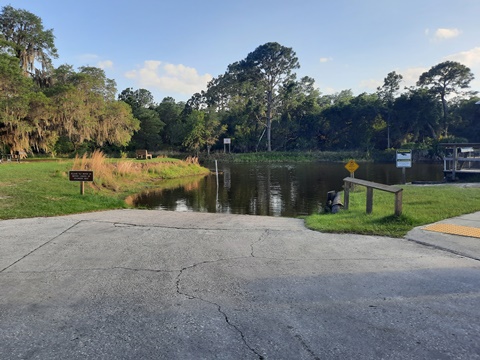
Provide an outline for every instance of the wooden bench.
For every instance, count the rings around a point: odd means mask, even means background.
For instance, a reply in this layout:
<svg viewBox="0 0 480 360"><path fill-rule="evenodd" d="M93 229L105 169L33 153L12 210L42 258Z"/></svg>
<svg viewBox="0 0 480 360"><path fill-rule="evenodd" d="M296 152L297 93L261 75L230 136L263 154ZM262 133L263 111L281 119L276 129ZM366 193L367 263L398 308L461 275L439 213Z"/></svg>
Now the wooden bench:
<svg viewBox="0 0 480 360"><path fill-rule="evenodd" d="M403 189L394 186L386 185L369 181L349 177L343 179L344 183L344 209L348 209L349 203L349 191L352 184L355 184L364 186L367 188L366 201L366 213L368 214L372 213L373 205L373 189L389 192L395 194L395 215L400 216L402 212L402 195Z"/></svg>
<svg viewBox="0 0 480 360"><path fill-rule="evenodd" d="M136 150L136 158L139 159L152 159L152 154L149 154L147 150Z"/></svg>
<svg viewBox="0 0 480 360"><path fill-rule="evenodd" d="M26 159L27 157L27 153L23 151L17 151L14 153L4 154L0 154L0 163L2 163L4 161L12 162L10 161L15 160L18 162L22 159Z"/></svg>
<svg viewBox="0 0 480 360"><path fill-rule="evenodd" d="M13 160L14 159L18 161L17 162L23 159L26 159L27 157L27 153L24 151L15 151L15 153L11 155Z"/></svg>

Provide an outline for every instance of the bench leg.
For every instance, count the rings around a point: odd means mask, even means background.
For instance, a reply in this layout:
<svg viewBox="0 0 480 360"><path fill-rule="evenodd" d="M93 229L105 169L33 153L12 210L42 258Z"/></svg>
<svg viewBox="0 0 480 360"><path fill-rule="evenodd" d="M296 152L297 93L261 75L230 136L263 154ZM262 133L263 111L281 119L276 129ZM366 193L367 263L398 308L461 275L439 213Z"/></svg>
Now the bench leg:
<svg viewBox="0 0 480 360"><path fill-rule="evenodd" d="M349 190L350 184L348 182L344 182L344 210L348 210L349 204Z"/></svg>
<svg viewBox="0 0 480 360"><path fill-rule="evenodd" d="M367 187L366 198L366 212L367 214L371 214L372 213L373 205L373 188L369 187Z"/></svg>
<svg viewBox="0 0 480 360"><path fill-rule="evenodd" d="M402 191L399 191L399 192L395 194L395 214L396 216L400 216L402 213L402 197L403 199Z"/></svg>

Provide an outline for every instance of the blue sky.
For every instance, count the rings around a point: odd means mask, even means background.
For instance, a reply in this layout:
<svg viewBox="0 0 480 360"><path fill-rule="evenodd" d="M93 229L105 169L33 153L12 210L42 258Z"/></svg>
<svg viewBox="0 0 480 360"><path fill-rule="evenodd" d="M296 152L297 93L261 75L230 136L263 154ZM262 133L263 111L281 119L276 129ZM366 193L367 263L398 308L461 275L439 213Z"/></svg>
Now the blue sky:
<svg viewBox="0 0 480 360"><path fill-rule="evenodd" d="M8 3L15 8L28 10L41 18L46 29L53 28L59 55L54 65L69 64L77 68L81 66L96 66L104 69L108 78L115 79L119 92L127 87L148 89L159 103L166 95L185 102L194 93L206 88L206 83L212 78L224 73L229 64L243 59L258 46L268 42L277 42L295 50L301 66L297 73L299 77L309 76L314 78L317 86L324 95L351 88L355 95L364 92L373 93L389 72L394 71L404 76L403 86L414 85L421 73L444 60L458 61L470 67L476 77L471 89L480 91L480 0L250 0L235 1L225 0L182 0L170 1L156 0L117 1L95 0L14 0Z"/></svg>

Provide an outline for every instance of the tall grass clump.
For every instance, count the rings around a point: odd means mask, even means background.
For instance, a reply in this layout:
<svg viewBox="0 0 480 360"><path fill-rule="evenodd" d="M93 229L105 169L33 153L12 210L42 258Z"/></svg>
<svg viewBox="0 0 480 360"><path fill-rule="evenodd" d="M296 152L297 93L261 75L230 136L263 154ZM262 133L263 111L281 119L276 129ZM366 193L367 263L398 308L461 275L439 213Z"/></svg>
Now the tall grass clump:
<svg viewBox="0 0 480 360"><path fill-rule="evenodd" d="M157 158L153 161L134 161L122 160L115 162L110 162L102 151L96 150L91 154L90 158L85 154L81 158L76 155L72 168L74 170L90 170L94 172L94 185L101 188L106 188L117 192L123 186L128 185L128 179L133 179L137 181L159 180L164 179L171 179L195 175L206 175L210 171L200 166L197 157L188 157L184 161L176 159L162 158Z"/></svg>
<svg viewBox="0 0 480 360"><path fill-rule="evenodd" d="M107 157L103 152L99 150L95 150L91 155L89 159L85 153L80 159L77 154L72 167L73 170L88 170L93 171L94 175L94 185L116 191L119 189L119 186L115 180L114 171L113 173L114 168L112 164L107 162Z"/></svg>
<svg viewBox="0 0 480 360"><path fill-rule="evenodd" d="M199 165L199 161L198 157L192 156L187 157L184 161L186 162L184 163L190 164Z"/></svg>
<svg viewBox="0 0 480 360"><path fill-rule="evenodd" d="M135 165L132 161L121 161L117 163L116 162L116 167L115 172L117 175L124 176L135 174L138 174L141 170L137 167Z"/></svg>

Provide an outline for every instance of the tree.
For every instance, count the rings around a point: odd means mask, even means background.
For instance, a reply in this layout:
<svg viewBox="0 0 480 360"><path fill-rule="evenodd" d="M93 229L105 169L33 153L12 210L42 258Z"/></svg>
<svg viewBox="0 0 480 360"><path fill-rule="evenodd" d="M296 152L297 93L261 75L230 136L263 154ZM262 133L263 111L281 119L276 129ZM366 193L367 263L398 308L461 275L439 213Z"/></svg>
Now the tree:
<svg viewBox="0 0 480 360"><path fill-rule="evenodd" d="M76 73L68 66L64 66L54 73L59 76L55 85L45 91L52 101L52 131L57 130L59 135L68 138L77 150L85 142L91 142L99 146L106 144L121 146L127 145L134 131L139 129L139 122L132 114L132 109L122 102L115 101L113 95L116 91L114 81L106 78L104 71L98 68L90 67L81 67L80 72Z"/></svg>
<svg viewBox="0 0 480 360"><path fill-rule="evenodd" d="M134 117L140 121L140 129L132 138L133 145L137 148L143 148L149 150L157 150L161 143L161 132L165 125L162 121L157 111L154 110L154 106L153 95L147 89L140 89L133 91L133 88L127 88L119 94L118 99L131 107Z"/></svg>
<svg viewBox="0 0 480 360"><path fill-rule="evenodd" d="M57 50L54 44L54 37L52 29L45 30L43 26L42 21L39 17L25 10L20 9L18 10L9 5L3 7L0 16L0 32L3 36L5 41L4 46L6 45L12 49L14 54L20 61L20 65L25 74L36 75L35 60L41 64L41 70L43 74L47 74L52 68L52 58L58 58Z"/></svg>
<svg viewBox="0 0 480 360"><path fill-rule="evenodd" d="M443 117L444 135L448 137L448 118L447 97L451 94L459 94L460 90L468 88L470 86L470 82L474 79L474 75L468 67L457 62L451 61L446 61L432 67L429 71L423 73L420 77L417 83L417 86L426 87L433 93L440 97L442 103Z"/></svg>
<svg viewBox="0 0 480 360"><path fill-rule="evenodd" d="M468 139L469 142L480 142L480 110L479 97L474 96L468 99L459 99L450 105L450 110L455 120L451 130L455 135L455 137L462 137Z"/></svg>
<svg viewBox="0 0 480 360"><path fill-rule="evenodd" d="M279 94L281 101L280 116L276 132L276 137L272 142L275 148L281 147L284 151L293 150L312 150L317 147L319 118L320 106L319 107L320 91L314 86L316 81L312 78L306 76L297 81L292 81L282 87Z"/></svg>
<svg viewBox="0 0 480 360"><path fill-rule="evenodd" d="M166 97L155 107L155 111L159 114L160 118L165 125L161 134L163 145L170 148L176 148L180 147L186 135L186 124L184 120L185 116L182 116L182 112L186 106L184 102L177 103L172 97Z"/></svg>
<svg viewBox="0 0 480 360"><path fill-rule="evenodd" d="M80 70L77 76L76 84L79 86L85 86L87 91L100 96L106 101L115 101L116 85L115 80L107 78L104 70L100 68L88 66L83 66L78 69Z"/></svg>
<svg viewBox="0 0 480 360"><path fill-rule="evenodd" d="M188 148L195 151L198 158L200 149L206 145L208 154L210 154L210 149L217 141L220 136L226 131L226 125L221 125L215 113L207 113L204 111L192 110L187 119L190 129L190 130L185 139L183 144Z"/></svg>
<svg viewBox="0 0 480 360"><path fill-rule="evenodd" d="M390 72L384 80L384 84L380 87L377 88L377 94L379 98L383 103L386 109L387 139L387 148L390 148L390 126L392 114L392 109L396 94L400 88L400 84L403 78L402 75L398 74L394 71Z"/></svg>
<svg viewBox="0 0 480 360"><path fill-rule="evenodd" d="M150 108L155 106L153 95L152 96L151 92L145 89L139 89L134 91L132 88L127 88L121 92L118 96L118 100L124 101L132 107L132 109L145 108Z"/></svg>
<svg viewBox="0 0 480 360"><path fill-rule="evenodd" d="M298 60L295 53L291 48L285 47L275 42L270 42L258 47L243 60L229 67L229 71L236 71L240 73L239 78L253 83L263 91L265 96L266 114L267 148L268 152L272 150L271 143L271 125L280 86L295 79L295 75L292 71L300 67Z"/></svg>
<svg viewBox="0 0 480 360"><path fill-rule="evenodd" d="M226 73L215 78L210 81L207 86L207 91L195 94L192 97L187 103L184 113L187 113L193 109L198 110L205 110L211 113L216 111L223 124L227 125L228 133L227 135L235 140L235 145L237 150L246 151L256 150L263 137L266 125L265 118L265 97L263 89L261 85L249 80L246 76L244 69L240 68L239 62L229 65Z"/></svg>
<svg viewBox="0 0 480 360"><path fill-rule="evenodd" d="M319 100L321 106L326 107L332 105L346 104L350 102L353 98L354 97L353 92L351 89L346 89L341 91L334 94L320 96L322 97Z"/></svg>
<svg viewBox="0 0 480 360"><path fill-rule="evenodd" d="M441 105L432 93L426 89L418 88L411 88L396 99L393 108L398 126L394 129L394 133L393 137L398 144L411 141L415 142L429 138L438 140L441 130L440 122L442 110Z"/></svg>
<svg viewBox="0 0 480 360"><path fill-rule="evenodd" d="M145 149L150 150L158 150L161 144L161 134L164 124L161 120L158 114L155 110L151 109L143 108L139 108L133 111L134 117L140 121L140 128L138 132L133 135L132 140L133 145L137 148Z"/></svg>
<svg viewBox="0 0 480 360"><path fill-rule="evenodd" d="M29 139L28 135L32 128L29 123L28 125L24 120L28 113L30 96L32 93L32 81L24 76L19 66L19 61L12 56L0 53L0 143L2 151L6 151L6 147L13 151L29 149Z"/></svg>
<svg viewBox="0 0 480 360"><path fill-rule="evenodd" d="M386 126L385 122L379 113L379 100L377 94L372 94L362 93L350 101L352 127L348 142L349 141L353 149L361 149L366 151L368 155L371 150L381 144L381 148L385 148L384 136L381 140L378 136L382 133Z"/></svg>

